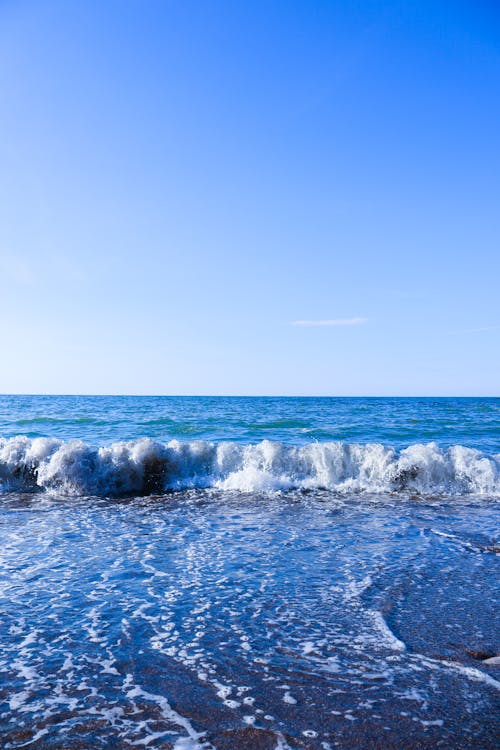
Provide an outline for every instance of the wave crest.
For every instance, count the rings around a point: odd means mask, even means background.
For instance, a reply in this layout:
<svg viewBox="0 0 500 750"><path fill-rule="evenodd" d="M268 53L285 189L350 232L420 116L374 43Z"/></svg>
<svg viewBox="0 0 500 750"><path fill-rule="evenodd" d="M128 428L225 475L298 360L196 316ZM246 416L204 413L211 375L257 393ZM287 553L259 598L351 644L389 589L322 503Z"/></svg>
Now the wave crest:
<svg viewBox="0 0 500 750"><path fill-rule="evenodd" d="M424 494L467 494L500 495L500 455L486 456L477 450L457 445L443 450L434 443L412 445L401 451L379 444L351 444L339 442L310 443L302 446L290 446L266 440L254 445L242 445L230 442L212 443L200 441L163 443L145 438L95 448L79 440L64 442L55 439L18 437L0 440L0 491L54 490L67 494L88 494L104 496L119 496L160 493L165 490L198 487L213 487L245 492L285 490L294 488L313 489L323 488L342 493L366 491L371 493L408 492Z"/></svg>

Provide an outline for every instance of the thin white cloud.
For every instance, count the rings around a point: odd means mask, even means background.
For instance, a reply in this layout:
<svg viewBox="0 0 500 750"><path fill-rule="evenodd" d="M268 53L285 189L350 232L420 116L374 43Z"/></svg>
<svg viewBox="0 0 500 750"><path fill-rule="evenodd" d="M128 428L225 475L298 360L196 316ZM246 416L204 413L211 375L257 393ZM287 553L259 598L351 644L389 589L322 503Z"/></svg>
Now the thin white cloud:
<svg viewBox="0 0 500 750"><path fill-rule="evenodd" d="M475 333L475 332L479 332L497 330L500 328L500 326L496 325L492 325L488 326L485 326L476 328L468 329L468 332Z"/></svg>
<svg viewBox="0 0 500 750"><path fill-rule="evenodd" d="M500 330L500 325L490 325L481 327L465 329L460 330L451 332L453 336L454 335L458 335L483 332L494 331Z"/></svg>
<svg viewBox="0 0 500 750"><path fill-rule="evenodd" d="M355 318L343 319L319 320L301 320L293 321L291 325L305 327L332 327L351 326L360 325L368 322L368 318L354 317Z"/></svg>

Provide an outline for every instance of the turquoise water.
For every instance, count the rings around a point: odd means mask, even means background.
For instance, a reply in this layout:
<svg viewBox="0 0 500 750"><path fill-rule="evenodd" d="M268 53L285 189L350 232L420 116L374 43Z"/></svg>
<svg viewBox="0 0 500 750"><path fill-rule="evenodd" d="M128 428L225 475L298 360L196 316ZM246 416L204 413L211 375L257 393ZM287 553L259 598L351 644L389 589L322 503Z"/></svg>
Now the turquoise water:
<svg viewBox="0 0 500 750"><path fill-rule="evenodd" d="M0 396L0 435L7 437L22 434L32 437L49 436L64 440L79 439L98 445L108 442L146 437L164 440L175 438L183 440L198 439L213 441L229 440L244 443L257 442L266 439L293 444L301 444L311 441L377 442L403 448L413 443L435 441L444 446L459 444L490 453L500 452L500 398L278 398L164 397Z"/></svg>
<svg viewBox="0 0 500 750"><path fill-rule="evenodd" d="M1 396L0 405L0 746L66 750L146 747L161 750L298 750L436 748L489 750L498 747L499 654L497 603L499 597L500 399L254 399Z"/></svg>

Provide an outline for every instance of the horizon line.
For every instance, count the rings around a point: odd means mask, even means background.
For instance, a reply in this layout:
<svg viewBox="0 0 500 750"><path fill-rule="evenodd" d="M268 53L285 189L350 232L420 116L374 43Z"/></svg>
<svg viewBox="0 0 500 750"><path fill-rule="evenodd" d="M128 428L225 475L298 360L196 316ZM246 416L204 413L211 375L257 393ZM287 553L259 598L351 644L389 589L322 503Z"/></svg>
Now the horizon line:
<svg viewBox="0 0 500 750"><path fill-rule="evenodd" d="M325 394L227 394L163 393L101 393L41 392L37 393L31 392L0 392L0 397L61 397L106 398L120 397L125 398L256 398L312 398L350 399L357 398L361 399L406 398L421 399L470 398L500 398L500 394L475 394L471 395L457 394L392 394L388 395L376 394L356 394L352 395L346 394L339 395Z"/></svg>

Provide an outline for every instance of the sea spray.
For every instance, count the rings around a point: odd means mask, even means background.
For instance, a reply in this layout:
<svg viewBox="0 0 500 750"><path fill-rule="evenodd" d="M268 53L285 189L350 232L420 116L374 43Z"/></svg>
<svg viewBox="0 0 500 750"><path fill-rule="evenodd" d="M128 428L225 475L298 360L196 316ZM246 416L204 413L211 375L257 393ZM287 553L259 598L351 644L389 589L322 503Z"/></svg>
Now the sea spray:
<svg viewBox="0 0 500 750"><path fill-rule="evenodd" d="M227 442L216 443L201 441L182 442L175 440L165 443L146 438L96 447L79 440L65 442L55 439L18 436L8 439L0 438L0 490L5 491L30 491L53 490L66 494L88 494L102 496L148 495L176 489L212 487L244 492L298 489L326 489L340 493L363 492L377 493L398 492L459 495L467 494L500 495L500 455L487 456L478 450L457 445L444 449L433 443L411 445L401 450L375 443L316 442L298 446L292 446L267 440L249 445Z"/></svg>

